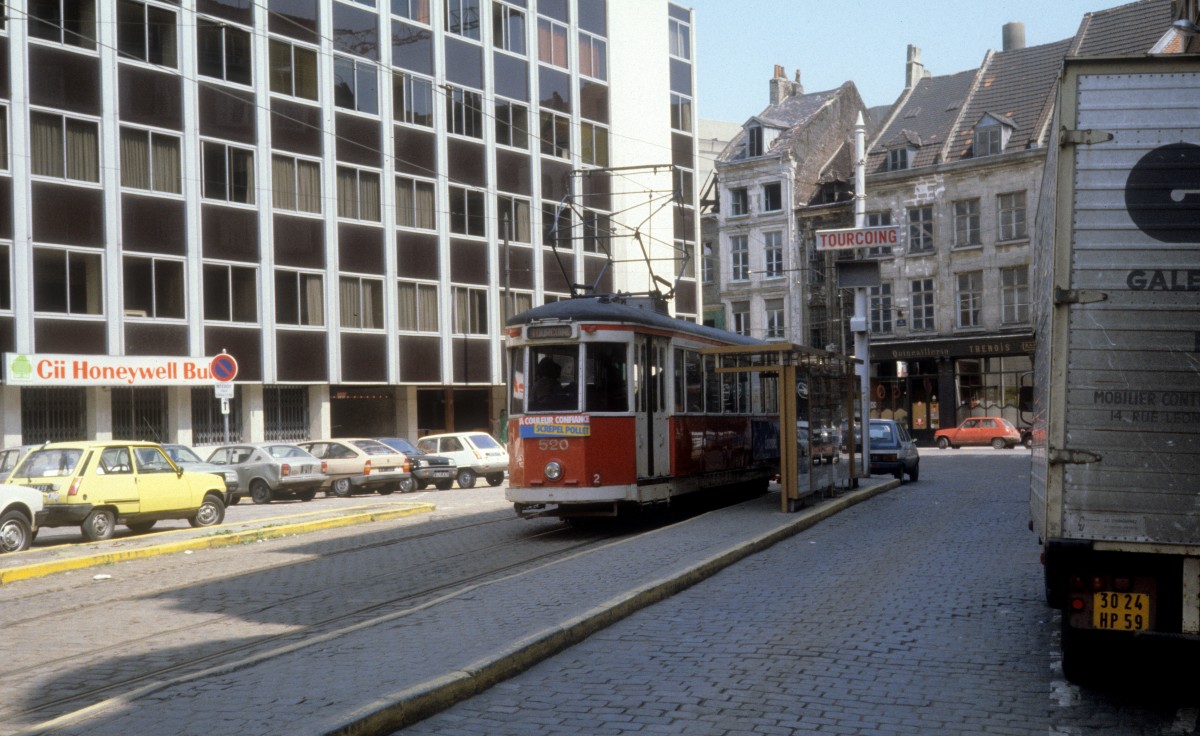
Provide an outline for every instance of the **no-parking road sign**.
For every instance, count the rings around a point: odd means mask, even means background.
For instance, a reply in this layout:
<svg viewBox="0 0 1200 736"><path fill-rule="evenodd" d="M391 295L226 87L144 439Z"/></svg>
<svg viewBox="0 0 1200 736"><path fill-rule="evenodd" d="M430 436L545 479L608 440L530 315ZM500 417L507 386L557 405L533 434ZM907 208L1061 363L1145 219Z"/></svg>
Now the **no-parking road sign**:
<svg viewBox="0 0 1200 736"><path fill-rule="evenodd" d="M210 364L210 371L213 378L220 382L228 382L233 381L237 374L238 370L238 365L233 356L226 353L221 353L213 358Z"/></svg>

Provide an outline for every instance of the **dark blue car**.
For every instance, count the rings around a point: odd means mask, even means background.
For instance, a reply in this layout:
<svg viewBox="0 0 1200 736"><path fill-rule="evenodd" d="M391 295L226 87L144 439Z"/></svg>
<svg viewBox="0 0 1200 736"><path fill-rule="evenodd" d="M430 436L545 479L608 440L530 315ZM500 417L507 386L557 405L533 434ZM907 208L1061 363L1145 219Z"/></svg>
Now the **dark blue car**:
<svg viewBox="0 0 1200 736"><path fill-rule="evenodd" d="M919 474L919 455L915 442L905 426L893 420L871 419L869 423L870 474L890 474L900 481L906 473L911 481L917 481Z"/></svg>

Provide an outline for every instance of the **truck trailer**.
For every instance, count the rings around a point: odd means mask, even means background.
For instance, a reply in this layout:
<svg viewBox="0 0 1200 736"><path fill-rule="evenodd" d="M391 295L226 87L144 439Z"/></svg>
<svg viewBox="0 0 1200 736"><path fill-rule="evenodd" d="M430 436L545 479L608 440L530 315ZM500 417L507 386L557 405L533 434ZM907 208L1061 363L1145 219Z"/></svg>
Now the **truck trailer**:
<svg viewBox="0 0 1200 736"><path fill-rule="evenodd" d="M1047 601L1062 612L1063 671L1069 680L1078 681L1101 675L1119 653L1149 652L1158 644L1200 639L1200 55L1068 58L1064 64L1037 216L1032 300L1036 334L1032 427L1031 526L1042 545Z"/></svg>

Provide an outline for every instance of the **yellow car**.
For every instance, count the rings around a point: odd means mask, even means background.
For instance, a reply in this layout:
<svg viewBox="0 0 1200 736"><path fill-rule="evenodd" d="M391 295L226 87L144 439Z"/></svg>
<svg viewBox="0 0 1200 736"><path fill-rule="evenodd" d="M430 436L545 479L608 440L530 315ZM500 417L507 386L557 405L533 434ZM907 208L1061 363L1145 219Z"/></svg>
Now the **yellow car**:
<svg viewBox="0 0 1200 736"><path fill-rule="evenodd" d="M155 443L126 441L55 442L40 446L28 452L11 474L9 482L39 490L43 493L44 509L38 525L45 527L79 526L87 541L110 539L118 522L139 533L147 531L160 519L186 519L195 527L211 526L222 523L225 513L225 481L215 474L187 472L173 463L162 447Z"/></svg>

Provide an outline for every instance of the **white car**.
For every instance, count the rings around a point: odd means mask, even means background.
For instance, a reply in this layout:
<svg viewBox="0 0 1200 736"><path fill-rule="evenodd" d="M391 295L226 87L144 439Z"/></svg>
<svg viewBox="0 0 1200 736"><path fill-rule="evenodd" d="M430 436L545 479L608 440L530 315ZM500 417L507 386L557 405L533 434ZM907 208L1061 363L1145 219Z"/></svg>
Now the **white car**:
<svg viewBox="0 0 1200 736"><path fill-rule="evenodd" d="M28 549L36 535L40 516L44 513L44 498L42 492L32 488L9 484L0 484L0 553L17 552Z"/></svg>
<svg viewBox="0 0 1200 736"><path fill-rule="evenodd" d="M509 460L506 448L486 432L461 432L426 436L419 439L417 443L418 448L427 453L451 458L458 467L456 479L460 488L472 488L479 476L483 476L491 487L497 486L504 482Z"/></svg>

